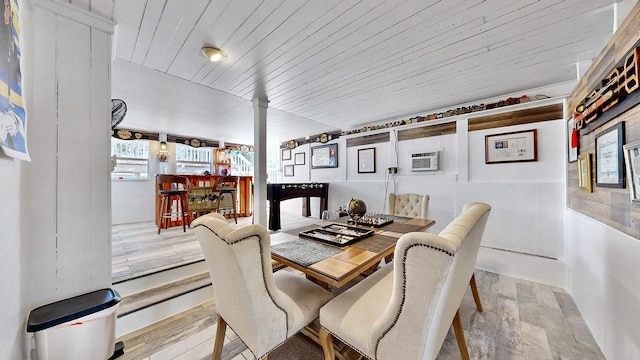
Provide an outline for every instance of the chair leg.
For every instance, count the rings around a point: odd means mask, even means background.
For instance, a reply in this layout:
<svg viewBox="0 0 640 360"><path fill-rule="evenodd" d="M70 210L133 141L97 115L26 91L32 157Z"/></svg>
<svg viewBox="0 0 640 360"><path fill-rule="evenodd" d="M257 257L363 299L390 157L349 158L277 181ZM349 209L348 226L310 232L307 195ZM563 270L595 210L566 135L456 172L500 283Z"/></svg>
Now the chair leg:
<svg viewBox="0 0 640 360"><path fill-rule="evenodd" d="M163 216L164 218L165 223L164 227L165 229L169 229L172 216L172 213L173 197L168 195Z"/></svg>
<svg viewBox="0 0 640 360"><path fill-rule="evenodd" d="M335 354L332 340L332 336L330 332L323 327L321 327L319 334L319 338L323 349L324 355L324 360L335 360Z"/></svg>
<svg viewBox="0 0 640 360"><path fill-rule="evenodd" d="M163 196L161 198L161 204L158 211L158 222L157 220L158 228L158 235L160 234L162 226L162 224L164 220L164 210L166 198L167 197Z"/></svg>
<svg viewBox="0 0 640 360"><path fill-rule="evenodd" d="M226 323L222 317L218 314L218 320L215 340L214 347L212 355L212 360L220 360L221 358L222 351L224 340L226 329Z"/></svg>
<svg viewBox="0 0 640 360"><path fill-rule="evenodd" d="M471 290L477 307L477 310L480 312L484 311L483 310L478 291L475 279L475 274L472 274L470 281Z"/></svg>
<svg viewBox="0 0 640 360"><path fill-rule="evenodd" d="M457 341L461 355L462 360L470 360L469 354L467 348L466 342L464 336L464 331L462 327L459 311L458 309L453 320L453 324L454 331Z"/></svg>
<svg viewBox="0 0 640 360"><path fill-rule="evenodd" d="M182 220L183 228L183 232L186 232L186 224L185 213L187 210L185 204L186 206L184 199L185 198L183 195L179 195L179 202L180 212Z"/></svg>
<svg viewBox="0 0 640 360"><path fill-rule="evenodd" d="M236 191L232 192L231 193L232 200L233 206L233 214L236 225L237 223L236 205L235 192Z"/></svg>
<svg viewBox="0 0 640 360"><path fill-rule="evenodd" d="M222 197L222 193L219 193L216 200L216 212L219 213L220 213L220 202Z"/></svg>

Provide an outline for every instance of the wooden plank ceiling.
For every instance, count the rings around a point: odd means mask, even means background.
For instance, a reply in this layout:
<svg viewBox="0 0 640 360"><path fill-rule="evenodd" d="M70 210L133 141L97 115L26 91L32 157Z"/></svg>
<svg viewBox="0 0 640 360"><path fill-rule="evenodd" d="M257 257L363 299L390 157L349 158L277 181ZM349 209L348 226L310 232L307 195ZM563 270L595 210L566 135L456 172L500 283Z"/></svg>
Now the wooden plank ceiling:
<svg viewBox="0 0 640 360"><path fill-rule="evenodd" d="M416 0L324 0L320 1L278 0L115 0L114 19L118 24L116 32L113 97L125 97L133 114L121 125L146 130L182 129L171 133L202 136L241 143L251 143L253 117L250 99L259 96L269 99L270 139L277 142L337 129L353 129L364 125L459 105L476 100L513 93L576 79L576 62L594 59L612 35L614 0L445 0L438 1ZM228 54L227 61L212 64L199 52L203 46L219 47ZM173 83L167 86L143 85L148 82Z"/></svg>

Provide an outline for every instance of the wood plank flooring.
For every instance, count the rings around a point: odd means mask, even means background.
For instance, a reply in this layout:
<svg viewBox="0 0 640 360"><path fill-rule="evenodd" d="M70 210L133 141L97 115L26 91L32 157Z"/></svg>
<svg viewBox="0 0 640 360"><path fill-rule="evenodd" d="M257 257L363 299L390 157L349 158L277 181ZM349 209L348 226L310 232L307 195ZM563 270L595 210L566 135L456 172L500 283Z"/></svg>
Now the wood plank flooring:
<svg viewBox="0 0 640 360"><path fill-rule="evenodd" d="M476 277L484 308L484 312L478 312L469 289L463 300L461 308L462 322L471 359L512 360L547 359L605 359L587 327L570 295L561 289L489 272L477 270ZM215 301L211 300L168 319L120 338L125 344L125 354L119 359L170 360L210 359L216 327ZM321 347L299 335L269 356L269 360L322 360ZM223 353L224 360L248 360L254 358L241 340L228 328ZM450 330L437 359L442 360L461 359L453 331Z"/></svg>
<svg viewBox="0 0 640 360"><path fill-rule="evenodd" d="M163 270L203 260L203 254L193 231L188 227L184 233L182 227L174 227L164 230L158 235L156 225L152 222L144 222L119 225L113 225L112 230L112 282L117 283L142 276L148 275ZM318 218L307 218L294 213L281 212L282 230L272 233L277 240L277 234L296 228L319 222ZM252 217L240 217L237 225L251 225Z"/></svg>
<svg viewBox="0 0 640 360"><path fill-rule="evenodd" d="M469 290L466 294L461 307L462 322L470 354L472 359L524 359L605 359L570 295L562 289L477 269L476 277L484 308L484 312L478 312ZM189 228L185 233L181 228L170 228L157 235L157 228L151 223L120 225L113 227L113 282L123 281L174 266L202 260L202 254L194 234ZM126 335L118 340L125 342L125 354L118 359L166 360L173 359L210 359L216 327L215 301L211 300L160 322ZM303 335L298 335L269 356L269 360L322 360L322 349ZM232 331L228 328L223 353L224 360L254 359L252 355ZM271 234L274 244L293 236L286 233L287 229L302 227L318 221L293 214L283 215L283 230ZM437 360L451 360L461 358L451 329ZM240 218L239 225L245 225L251 223L251 218ZM289 268L280 271L294 271Z"/></svg>

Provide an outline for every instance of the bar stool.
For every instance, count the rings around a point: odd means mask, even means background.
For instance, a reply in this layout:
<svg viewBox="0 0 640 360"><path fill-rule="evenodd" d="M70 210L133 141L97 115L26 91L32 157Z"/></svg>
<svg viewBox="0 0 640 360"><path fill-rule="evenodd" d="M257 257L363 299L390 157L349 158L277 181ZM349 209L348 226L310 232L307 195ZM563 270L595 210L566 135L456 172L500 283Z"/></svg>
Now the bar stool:
<svg viewBox="0 0 640 360"><path fill-rule="evenodd" d="M222 199L225 194L231 194L232 202L233 216L237 225L236 202L236 195L238 187L239 178L235 176L221 176L216 179L214 183L214 192L218 192L218 196L216 206L216 210L219 214L221 208L220 207L220 203ZM231 207L224 207L223 210L227 210Z"/></svg>
<svg viewBox="0 0 640 360"><path fill-rule="evenodd" d="M174 199L177 200L179 210L178 214L182 214L182 219L183 231L186 232L186 223L185 214L189 218L187 207L188 201L187 197L189 185L189 181L187 177L174 175L168 175L160 174L156 177L158 194L161 198L161 204L158 213L158 234L160 234L163 220L165 223L165 228L169 228L169 220L174 214L172 211L172 204Z"/></svg>

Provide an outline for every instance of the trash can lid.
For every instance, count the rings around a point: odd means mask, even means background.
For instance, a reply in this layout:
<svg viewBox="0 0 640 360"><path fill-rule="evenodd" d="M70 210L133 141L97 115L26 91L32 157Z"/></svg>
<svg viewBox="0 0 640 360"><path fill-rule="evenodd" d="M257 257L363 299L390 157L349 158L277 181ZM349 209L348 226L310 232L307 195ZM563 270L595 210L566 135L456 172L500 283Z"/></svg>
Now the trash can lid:
<svg viewBox="0 0 640 360"><path fill-rule="evenodd" d="M110 289L102 289L59 301L39 307L31 311L28 319L27 332L34 332L43 330L108 308L119 303L121 299L117 291Z"/></svg>

